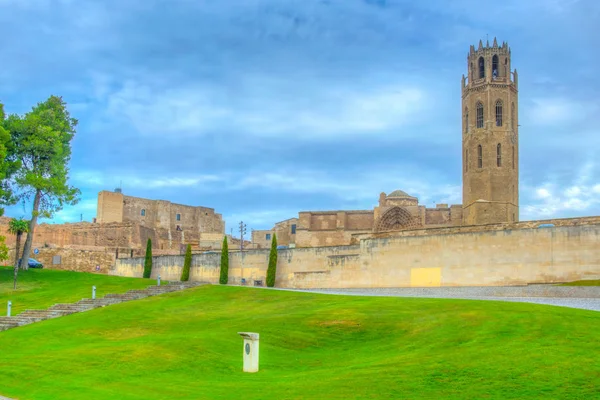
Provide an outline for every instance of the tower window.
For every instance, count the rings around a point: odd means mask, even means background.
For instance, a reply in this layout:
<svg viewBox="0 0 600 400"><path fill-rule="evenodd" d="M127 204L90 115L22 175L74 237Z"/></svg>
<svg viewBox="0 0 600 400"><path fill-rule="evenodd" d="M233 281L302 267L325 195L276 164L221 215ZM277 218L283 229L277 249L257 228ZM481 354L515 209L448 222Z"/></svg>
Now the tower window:
<svg viewBox="0 0 600 400"><path fill-rule="evenodd" d="M479 78L484 78L485 76L485 71L484 58L482 57L480 57L478 61L479 73Z"/></svg>
<svg viewBox="0 0 600 400"><path fill-rule="evenodd" d="M468 165L469 161L468 154L468 148L465 152L465 172L468 172Z"/></svg>
<svg viewBox="0 0 600 400"><path fill-rule="evenodd" d="M483 116L484 115L483 111L483 104L480 102L478 102L477 105L477 128L483 128L484 125L483 124L484 119Z"/></svg>
<svg viewBox="0 0 600 400"><path fill-rule="evenodd" d="M266 240L270 240L271 238L271 234L266 234L265 237Z"/></svg>
<svg viewBox="0 0 600 400"><path fill-rule="evenodd" d="M497 167L501 167L502 162L501 159L502 158L501 153L501 143L497 144Z"/></svg>
<svg viewBox="0 0 600 400"><path fill-rule="evenodd" d="M492 74L493 78L496 78L498 75L498 68L499 60L497 55L494 55L492 59Z"/></svg>
<svg viewBox="0 0 600 400"><path fill-rule="evenodd" d="M480 145L478 145L478 168L482 168L482 146Z"/></svg>
<svg viewBox="0 0 600 400"><path fill-rule="evenodd" d="M468 108L465 108L465 122L464 120L465 126L465 132L468 133L469 131L469 117Z"/></svg>
<svg viewBox="0 0 600 400"><path fill-rule="evenodd" d="M181 215L180 214L176 214L176 220L179 221L181 220Z"/></svg>
<svg viewBox="0 0 600 400"><path fill-rule="evenodd" d="M146 211L147 210L143 209L141 211L141 216L145 216L146 215Z"/></svg>
<svg viewBox="0 0 600 400"><path fill-rule="evenodd" d="M500 126L499 127L503 125L503 104L501 100L497 100L496 105L496 126Z"/></svg>
<svg viewBox="0 0 600 400"><path fill-rule="evenodd" d="M515 116L515 108L514 101L511 105L511 128L514 132L514 128Z"/></svg>
<svg viewBox="0 0 600 400"><path fill-rule="evenodd" d="M291 227L291 234L296 234L296 224L292 224Z"/></svg>

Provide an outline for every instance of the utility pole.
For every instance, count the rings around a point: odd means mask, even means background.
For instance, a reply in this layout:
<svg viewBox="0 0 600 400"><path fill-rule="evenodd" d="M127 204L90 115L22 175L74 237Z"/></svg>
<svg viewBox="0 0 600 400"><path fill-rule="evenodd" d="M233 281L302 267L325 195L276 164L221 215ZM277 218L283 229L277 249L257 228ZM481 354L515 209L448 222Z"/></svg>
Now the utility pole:
<svg viewBox="0 0 600 400"><path fill-rule="evenodd" d="M239 224L240 236L240 272L241 276L240 277L243 285L245 281L243 271L243 251L244 235L246 232L246 224L244 224L242 220Z"/></svg>
<svg viewBox="0 0 600 400"><path fill-rule="evenodd" d="M240 221L239 225L240 235L240 250L243 251L244 237L246 230L247 225L242 222L244 221Z"/></svg>

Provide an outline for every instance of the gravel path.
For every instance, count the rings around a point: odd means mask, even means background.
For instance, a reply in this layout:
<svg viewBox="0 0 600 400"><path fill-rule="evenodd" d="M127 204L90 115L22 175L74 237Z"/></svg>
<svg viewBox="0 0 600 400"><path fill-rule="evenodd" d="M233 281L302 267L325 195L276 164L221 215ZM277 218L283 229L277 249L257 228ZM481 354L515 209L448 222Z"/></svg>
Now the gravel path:
<svg viewBox="0 0 600 400"><path fill-rule="evenodd" d="M465 299L476 300L489 300L533 303L600 311L600 287L562 287L542 285L533 285L525 287L454 287L432 288L388 288L366 289L280 289L315 293L369 296L408 297Z"/></svg>

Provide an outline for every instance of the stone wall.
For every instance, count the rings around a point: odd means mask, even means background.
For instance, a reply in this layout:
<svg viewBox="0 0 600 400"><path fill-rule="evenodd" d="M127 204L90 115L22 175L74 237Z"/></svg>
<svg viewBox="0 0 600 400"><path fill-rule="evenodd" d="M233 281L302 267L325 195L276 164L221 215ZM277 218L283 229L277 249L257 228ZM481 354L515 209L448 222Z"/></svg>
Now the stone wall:
<svg viewBox="0 0 600 400"><path fill-rule="evenodd" d="M70 247L62 248L43 247L38 249L40 253L36 254L32 253L30 257L42 263L45 269L52 269L76 271L84 272L107 273L114 267L116 256L116 252L107 250L106 248L93 246L74 246ZM14 265L14 250L11 250L9 260L5 261L2 265ZM129 249L123 249L120 255L129 257L131 254ZM54 256L60 256L60 262L56 264L53 262Z"/></svg>
<svg viewBox="0 0 600 400"><path fill-rule="evenodd" d="M600 279L600 222L585 225L570 223L554 228L532 228L443 233L418 236L400 235L392 237L362 239L359 245L279 250L276 286L291 288L427 287L432 286L496 286L562 282L583 279ZM230 283L239 283L243 277L251 285L256 279L264 284L269 250L253 250L247 252L230 254ZM218 283L220 254L203 254L194 256L190 279ZM154 273L160 273L164 279L175 279L180 276L183 260L182 256L156 257ZM142 276L143 258L118 260L111 274L127 276Z"/></svg>

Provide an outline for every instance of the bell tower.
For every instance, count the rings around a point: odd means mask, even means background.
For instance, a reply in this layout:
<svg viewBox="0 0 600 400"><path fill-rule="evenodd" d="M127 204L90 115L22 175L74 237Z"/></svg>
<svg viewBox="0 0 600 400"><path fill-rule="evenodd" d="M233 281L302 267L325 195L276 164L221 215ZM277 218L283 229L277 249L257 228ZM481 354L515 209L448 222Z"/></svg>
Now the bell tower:
<svg viewBox="0 0 600 400"><path fill-rule="evenodd" d="M518 149L518 75L516 70L511 71L511 51L506 42L499 46L495 38L491 47L487 41L485 48L481 40L477 49L472 45L467 57L468 77L462 76L462 115L463 187L463 225L476 225L519 221L518 180L519 174Z"/></svg>

